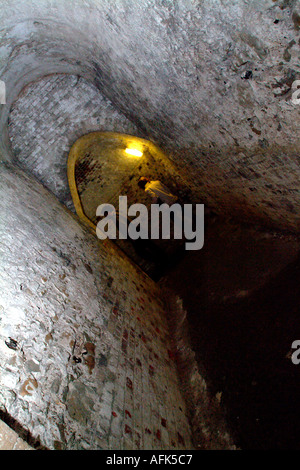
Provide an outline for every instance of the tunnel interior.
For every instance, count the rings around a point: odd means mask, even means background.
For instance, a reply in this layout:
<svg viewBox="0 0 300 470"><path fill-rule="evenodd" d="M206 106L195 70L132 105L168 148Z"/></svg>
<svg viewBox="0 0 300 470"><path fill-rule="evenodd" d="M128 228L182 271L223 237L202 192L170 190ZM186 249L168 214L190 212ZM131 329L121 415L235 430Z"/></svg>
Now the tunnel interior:
<svg viewBox="0 0 300 470"><path fill-rule="evenodd" d="M5 104L0 104L1 209L0 285L3 293L0 305L0 415L5 448L30 447L52 449L299 449L300 418L299 395L299 367L293 359L293 346L299 327L299 190L299 104L293 100L295 84L300 77L300 6L298 0L247 0L197 2L160 0L80 1L3 0L0 10L0 79L5 85ZM126 193L130 205L137 202L150 206L151 202L136 184L141 175L164 182L183 204L205 204L205 242L202 250L187 252L179 241L159 240L156 244L162 255L144 257L128 243L103 241L95 237L96 209L101 202L117 205L118 196ZM132 142L141 144L144 153L142 159L124 158L124 149ZM72 182L68 178L70 158L76 151Z"/></svg>

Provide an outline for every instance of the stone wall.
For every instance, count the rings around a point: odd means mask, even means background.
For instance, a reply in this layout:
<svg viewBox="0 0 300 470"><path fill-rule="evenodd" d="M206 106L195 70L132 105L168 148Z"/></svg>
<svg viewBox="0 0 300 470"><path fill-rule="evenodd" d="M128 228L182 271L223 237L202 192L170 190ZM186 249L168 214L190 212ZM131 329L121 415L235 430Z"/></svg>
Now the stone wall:
<svg viewBox="0 0 300 470"><path fill-rule="evenodd" d="M210 0L205 2L156 0L121 0L114 4L109 0L95 1L67 0L62 2L49 0L2 1L1 18L0 78L7 84L7 105L2 106L0 120L2 149L8 146L7 122L10 106L24 87L36 79L52 73L66 73L79 75L94 83L100 91L148 137L169 153L174 161L194 185L195 200L205 202L221 212L232 213L237 217L295 231L299 230L299 107L292 103L292 84L299 76L299 27L300 9L298 0Z"/></svg>
<svg viewBox="0 0 300 470"><path fill-rule="evenodd" d="M186 449L192 446L185 405L180 390L160 288L111 246L102 244L77 221L75 216L61 205L42 185L16 168L1 163L0 283L2 291L0 311L0 409L18 423L43 445L52 449Z"/></svg>

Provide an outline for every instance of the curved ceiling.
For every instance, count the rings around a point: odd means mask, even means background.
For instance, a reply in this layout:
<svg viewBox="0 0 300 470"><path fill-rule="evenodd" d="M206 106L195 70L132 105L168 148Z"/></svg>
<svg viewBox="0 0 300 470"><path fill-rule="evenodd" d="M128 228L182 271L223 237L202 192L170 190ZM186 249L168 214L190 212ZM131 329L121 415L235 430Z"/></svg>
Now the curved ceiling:
<svg viewBox="0 0 300 470"><path fill-rule="evenodd" d="M90 0L38 0L10 1L1 2L0 76L7 86L7 105L1 108L0 127L3 136L1 144L3 158L10 158L6 124L10 106L24 86L41 76L52 73L66 73L79 75L93 82L106 97L148 137L169 153L182 172L194 185L195 200L207 203L218 211L236 215L243 219L294 231L299 229L300 190L299 181L299 106L293 104L291 98L293 84L300 74L299 51L300 8L298 0L211 0L203 1L133 0L104 1Z"/></svg>

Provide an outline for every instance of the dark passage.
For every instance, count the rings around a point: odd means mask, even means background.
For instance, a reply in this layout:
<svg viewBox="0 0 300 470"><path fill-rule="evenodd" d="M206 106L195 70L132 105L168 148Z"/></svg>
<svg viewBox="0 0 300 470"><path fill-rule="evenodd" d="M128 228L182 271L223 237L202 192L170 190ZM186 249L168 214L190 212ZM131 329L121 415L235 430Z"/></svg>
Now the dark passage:
<svg viewBox="0 0 300 470"><path fill-rule="evenodd" d="M241 227L216 219L207 224L205 245L202 251L187 253L179 265L170 271L167 278L182 298L187 311L192 345L201 375L205 378L213 395L218 393L237 446L243 449L299 449L300 417L300 367L291 362L291 346L293 341L300 338L299 302L300 298L300 259L297 240L287 236L257 232L253 228Z"/></svg>

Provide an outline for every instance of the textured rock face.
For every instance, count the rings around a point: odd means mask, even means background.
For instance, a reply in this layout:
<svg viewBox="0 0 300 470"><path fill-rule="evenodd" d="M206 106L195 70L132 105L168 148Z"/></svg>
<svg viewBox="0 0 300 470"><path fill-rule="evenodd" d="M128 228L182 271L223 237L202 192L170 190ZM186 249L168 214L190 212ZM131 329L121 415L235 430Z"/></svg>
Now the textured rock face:
<svg viewBox="0 0 300 470"><path fill-rule="evenodd" d="M181 0L175 2L166 0L119 1L115 4L109 1L32 1L3 1L1 8L1 79L7 83L7 104L2 111L1 123L4 128L2 145L8 144L5 127L10 105L24 86L31 81L46 74L58 72L79 74L90 80L147 135L168 151L188 177L192 171L196 197L222 211L232 212L248 220L259 220L284 228L297 230L299 225L299 163L298 159L299 107L291 102L292 84L299 76L299 27L300 9L298 0L224 0L200 2Z"/></svg>
<svg viewBox="0 0 300 470"><path fill-rule="evenodd" d="M2 290L0 312L0 410L6 412L44 446L53 449L178 449L191 448L190 430L184 402L180 392L175 364L169 351L170 341L160 288L111 247L105 247L90 233L44 188L32 178L27 177L19 170L13 170L1 164L0 231L0 281Z"/></svg>

